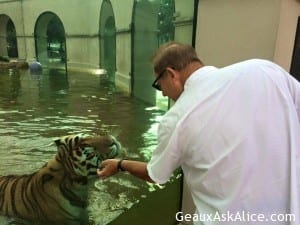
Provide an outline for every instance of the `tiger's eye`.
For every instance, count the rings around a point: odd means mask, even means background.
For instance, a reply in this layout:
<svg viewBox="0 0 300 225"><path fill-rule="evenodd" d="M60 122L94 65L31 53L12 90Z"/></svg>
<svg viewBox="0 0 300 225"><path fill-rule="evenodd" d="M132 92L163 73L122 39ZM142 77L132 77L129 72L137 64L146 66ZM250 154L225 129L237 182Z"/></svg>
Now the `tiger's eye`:
<svg viewBox="0 0 300 225"><path fill-rule="evenodd" d="M76 155L81 156L82 156L82 152L78 149L76 151Z"/></svg>

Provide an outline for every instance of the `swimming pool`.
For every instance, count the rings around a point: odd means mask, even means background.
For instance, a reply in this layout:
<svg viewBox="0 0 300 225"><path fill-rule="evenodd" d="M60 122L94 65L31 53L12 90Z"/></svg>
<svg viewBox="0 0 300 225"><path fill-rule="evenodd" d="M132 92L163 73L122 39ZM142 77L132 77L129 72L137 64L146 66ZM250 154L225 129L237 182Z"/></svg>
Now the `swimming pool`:
<svg viewBox="0 0 300 225"><path fill-rule="evenodd" d="M38 75L32 75L26 70L7 70L0 72L0 155L1 160L0 165L1 175L30 173L36 171L56 153L56 148L50 145L54 138L68 134L79 133L86 133L93 134L107 131L113 134L118 134L118 138L127 150L129 158L148 161L156 144L156 131L159 120L164 112L156 107L152 107L134 98L117 91L113 85L100 80L99 76L73 72L67 75L63 71L55 70L47 70ZM90 188L89 208L91 224L100 225L107 224L132 207L150 196L157 190L161 190L161 187L144 182L125 174L119 174L104 181L98 180ZM3 217L0 221L3 225L10 224L9 220ZM165 204L176 204L175 208L178 207L178 198L173 201ZM175 188L173 195L177 197L179 188ZM160 211L161 215L166 211L165 206ZM145 207L144 211L149 210Z"/></svg>

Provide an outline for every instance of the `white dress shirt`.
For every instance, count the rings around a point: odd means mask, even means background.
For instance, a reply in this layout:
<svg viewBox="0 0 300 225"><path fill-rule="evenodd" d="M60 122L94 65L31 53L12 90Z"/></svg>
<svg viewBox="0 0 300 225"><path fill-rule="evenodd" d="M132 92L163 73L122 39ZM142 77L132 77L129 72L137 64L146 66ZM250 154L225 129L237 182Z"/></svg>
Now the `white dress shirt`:
<svg viewBox="0 0 300 225"><path fill-rule="evenodd" d="M147 167L149 175L156 183L165 183L176 168L182 167L186 181L190 189L198 213L204 221L194 221L195 224L258 224L258 215L262 215L264 221L259 224L300 224L300 119L300 84L291 76L279 66L266 60L252 59L219 69L207 66L199 69L186 81L184 91L174 105L163 118L160 124L158 134L158 144ZM247 213L251 218L245 221L233 221L228 218L228 213L238 214ZM273 221L276 215L284 215L293 213L293 221ZM217 215L224 215L223 220L212 220L204 215Z"/></svg>

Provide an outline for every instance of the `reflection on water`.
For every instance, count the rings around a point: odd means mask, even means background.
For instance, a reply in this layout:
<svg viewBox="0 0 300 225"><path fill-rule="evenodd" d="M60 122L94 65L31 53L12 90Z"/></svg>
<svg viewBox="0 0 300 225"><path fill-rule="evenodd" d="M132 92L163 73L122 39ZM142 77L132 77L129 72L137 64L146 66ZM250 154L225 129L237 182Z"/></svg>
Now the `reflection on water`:
<svg viewBox="0 0 300 225"><path fill-rule="evenodd" d="M99 77L93 75L74 73L67 75L58 71L47 71L40 75L31 75L26 71L16 71L11 70L0 72L0 156L1 160L0 165L1 175L30 173L38 169L56 153L56 148L51 145L53 138L68 134L84 132L89 133L99 133L107 130L119 134L119 140L127 149L129 158L148 160L156 143L156 125L163 112L156 108L152 108L136 100L115 91L114 87L100 83ZM91 224L103 225L109 222L141 199L146 197L148 192L156 188L125 174L121 174L104 181L97 180L95 184L91 186L90 211ZM0 218L1 225L10 224L7 222L2 222L5 218Z"/></svg>

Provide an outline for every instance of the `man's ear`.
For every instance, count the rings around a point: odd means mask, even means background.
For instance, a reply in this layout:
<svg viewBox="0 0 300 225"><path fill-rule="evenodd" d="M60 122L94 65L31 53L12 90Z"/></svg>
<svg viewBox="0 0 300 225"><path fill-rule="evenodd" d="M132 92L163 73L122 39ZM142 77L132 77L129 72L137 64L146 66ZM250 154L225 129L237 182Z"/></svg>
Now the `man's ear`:
<svg viewBox="0 0 300 225"><path fill-rule="evenodd" d="M177 79L179 75L178 72L179 71L177 71L171 67L167 67L166 69L169 73L171 76L171 78L176 78Z"/></svg>

